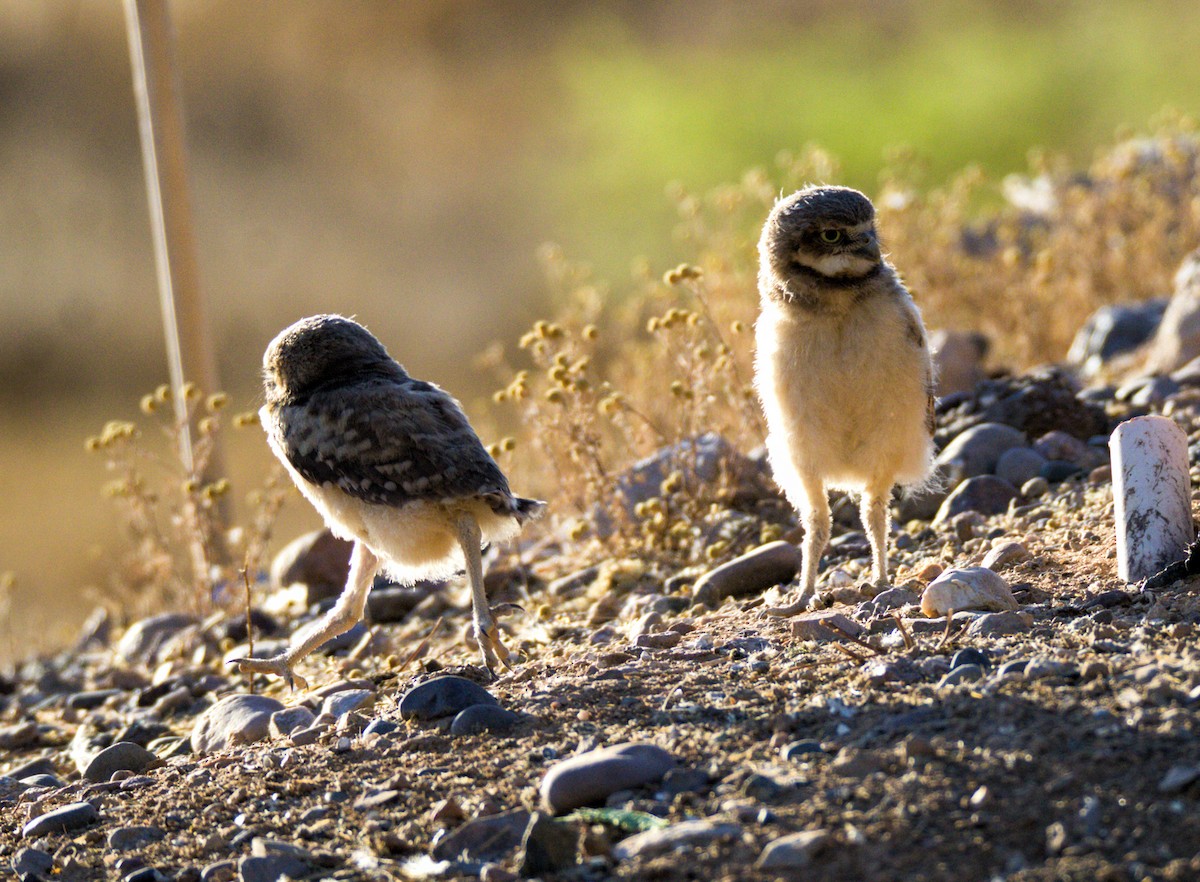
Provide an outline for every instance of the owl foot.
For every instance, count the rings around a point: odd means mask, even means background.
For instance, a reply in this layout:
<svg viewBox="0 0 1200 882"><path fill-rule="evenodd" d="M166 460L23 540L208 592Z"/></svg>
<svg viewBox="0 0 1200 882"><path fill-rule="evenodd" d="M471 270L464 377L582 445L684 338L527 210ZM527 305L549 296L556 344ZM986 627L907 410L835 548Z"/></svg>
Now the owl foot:
<svg viewBox="0 0 1200 882"><path fill-rule="evenodd" d="M815 591L801 592L800 596L792 603L784 606L763 608L762 614L769 617L788 618L812 610L818 610L824 608L828 605L825 599Z"/></svg>
<svg viewBox="0 0 1200 882"><path fill-rule="evenodd" d="M273 675L283 678L290 689L306 689L308 685L306 679L294 672L285 653L268 659L248 658L231 659L228 664L234 666L242 673L250 674L259 673Z"/></svg>
<svg viewBox="0 0 1200 882"><path fill-rule="evenodd" d="M498 627L494 623L487 627L477 628L476 639L481 652L483 664L494 680L498 677L497 668L500 665L509 670L513 669L510 660L515 661L517 660L503 644L500 640Z"/></svg>

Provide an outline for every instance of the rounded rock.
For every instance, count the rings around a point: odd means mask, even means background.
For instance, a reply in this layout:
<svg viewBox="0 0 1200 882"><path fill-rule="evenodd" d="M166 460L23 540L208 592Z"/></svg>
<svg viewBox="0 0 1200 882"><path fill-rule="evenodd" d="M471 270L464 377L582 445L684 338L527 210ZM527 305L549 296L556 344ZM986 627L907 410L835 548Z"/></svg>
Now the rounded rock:
<svg viewBox="0 0 1200 882"><path fill-rule="evenodd" d="M22 829L22 837L28 839L35 839L50 833L71 831L85 827L99 820L100 814L91 802L78 802L64 806L41 815L29 821Z"/></svg>
<svg viewBox="0 0 1200 882"><path fill-rule="evenodd" d="M1027 447L1014 447L1003 454L998 461L995 470L996 475L1014 486L1019 487L1029 480L1038 476L1048 459L1035 450Z"/></svg>
<svg viewBox="0 0 1200 882"><path fill-rule="evenodd" d="M558 814L577 808L603 802L606 798L617 791L639 787L659 781L676 763L675 756L654 744L630 742L590 751L560 762L548 770L540 786L540 793L544 804L551 812Z"/></svg>
<svg viewBox="0 0 1200 882"><path fill-rule="evenodd" d="M926 616L933 618L944 615L950 611L977 610L1000 612L1017 609L1019 605L1003 577L983 566L947 570L925 589L921 599L921 609Z"/></svg>
<svg viewBox="0 0 1200 882"><path fill-rule="evenodd" d="M799 548L790 542L776 541L759 547L706 573L697 580L693 592L693 603L713 608L720 606L724 599L762 593L769 588L790 582L800 570L802 556Z"/></svg>
<svg viewBox="0 0 1200 882"><path fill-rule="evenodd" d="M455 716L450 728L450 735L461 736L488 733L500 733L512 730L521 722L521 715L494 704L478 704L464 709Z"/></svg>
<svg viewBox="0 0 1200 882"><path fill-rule="evenodd" d="M215 751L236 744L247 744L264 739L268 734L271 714L285 708L280 701L262 695L250 694L237 694L222 698L198 717L194 726L191 739L193 753L200 754Z"/></svg>
<svg viewBox="0 0 1200 882"><path fill-rule="evenodd" d="M455 715L474 705L499 705L498 700L479 684L462 677L447 675L426 681L409 690L401 699L399 708L402 718L426 721Z"/></svg>
<svg viewBox="0 0 1200 882"><path fill-rule="evenodd" d="M944 500L933 521L934 525L942 524L961 514L968 512L976 512L985 516L1004 513L1018 493L1017 489L1007 481L994 475L980 475L965 480Z"/></svg>
<svg viewBox="0 0 1200 882"><path fill-rule="evenodd" d="M991 661L985 653L973 647L966 647L957 651L951 659L951 670L961 666L970 664L979 666L983 670L991 667Z"/></svg>
<svg viewBox="0 0 1200 882"><path fill-rule="evenodd" d="M946 445L935 461L938 471L945 476L950 484L956 484L973 477L990 474L994 472L1001 456L1010 449L1027 445L1026 434L1012 426L996 423L984 423L972 427L962 432Z"/></svg>
<svg viewBox="0 0 1200 882"><path fill-rule="evenodd" d="M92 783L109 781L115 772L127 770L133 772L140 772L162 761L154 754L134 742L122 741L105 748L96 755L82 772L84 778Z"/></svg>
<svg viewBox="0 0 1200 882"><path fill-rule="evenodd" d="M943 688L963 683L975 682L981 680L985 674L982 667L976 664L964 664L957 667L953 667L941 680L938 684L938 688Z"/></svg>

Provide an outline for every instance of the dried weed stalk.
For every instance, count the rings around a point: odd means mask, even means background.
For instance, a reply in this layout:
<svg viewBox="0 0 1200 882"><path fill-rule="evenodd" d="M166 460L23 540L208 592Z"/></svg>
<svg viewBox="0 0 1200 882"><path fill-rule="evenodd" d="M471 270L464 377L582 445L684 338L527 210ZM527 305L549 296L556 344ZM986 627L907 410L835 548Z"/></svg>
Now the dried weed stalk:
<svg viewBox="0 0 1200 882"><path fill-rule="evenodd" d="M230 493L230 482L224 477L205 483L201 480L223 423L229 398L222 392L206 395L191 383L184 385L187 417L195 426L192 468L186 468L176 454L181 427L170 406L173 392L165 384L139 401L144 423L124 420L109 421L98 435L86 439L86 449L103 456L110 478L103 491L117 505L127 543L113 574L112 594L133 617L162 609L181 609L197 613L209 612L222 593L217 589L238 583L240 571L256 572L262 563L270 533L287 489L286 478L273 469L263 488L250 495L251 520L246 526L225 529L218 508ZM235 426L256 425L255 414L237 414L232 421Z"/></svg>
<svg viewBox="0 0 1200 882"><path fill-rule="evenodd" d="M740 455L760 447L764 428L752 391L752 324L757 311L757 236L774 199L809 183L839 182L838 162L822 150L810 149L800 154L781 153L772 171L751 170L738 182L698 195L677 187L669 192L679 211L677 238L691 260L659 276L646 265L635 266L629 290L616 295L551 246L541 256L561 310L552 320L539 321L520 341L519 361L492 360L507 373L495 401L517 406L520 430L492 448L523 483L550 497L557 521L578 548L576 563L623 553L685 565L736 552L739 543L713 537L713 525L727 517L736 482L730 468L701 478L694 439L715 433ZM970 167L942 186L925 187L920 163L906 151L894 152L874 197L883 239L932 327L982 331L990 337L996 363L1016 369L1063 358L1075 331L1099 305L1167 295L1179 261L1200 243L1200 142L1190 121L1174 118L1152 137L1127 137L1101 152L1085 171L1074 171L1063 158L1034 154L1027 174L994 181ZM629 479L652 454L670 448L676 455L652 493L630 494ZM514 463L513 450L533 451Z"/></svg>

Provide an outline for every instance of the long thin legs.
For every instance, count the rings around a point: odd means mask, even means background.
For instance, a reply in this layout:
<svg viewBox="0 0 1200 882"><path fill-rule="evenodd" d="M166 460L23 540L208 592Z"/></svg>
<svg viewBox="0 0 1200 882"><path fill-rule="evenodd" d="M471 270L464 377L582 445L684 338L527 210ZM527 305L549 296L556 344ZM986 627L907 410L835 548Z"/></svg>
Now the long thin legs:
<svg viewBox="0 0 1200 882"><path fill-rule="evenodd" d="M242 672L274 674L283 677L290 687L306 688L307 682L294 671L294 665L327 641L347 631L363 618L368 595L380 563L374 553L360 541L355 543L351 558L347 584L334 606L320 619L295 633L288 651L269 659L240 658L229 661Z"/></svg>
<svg viewBox="0 0 1200 882"><path fill-rule="evenodd" d="M484 586L481 553L481 531L474 516L463 512L456 521L458 539L463 552L468 580L471 589L474 635L479 646L485 666L494 677L498 663L509 668L510 653L500 640Z"/></svg>

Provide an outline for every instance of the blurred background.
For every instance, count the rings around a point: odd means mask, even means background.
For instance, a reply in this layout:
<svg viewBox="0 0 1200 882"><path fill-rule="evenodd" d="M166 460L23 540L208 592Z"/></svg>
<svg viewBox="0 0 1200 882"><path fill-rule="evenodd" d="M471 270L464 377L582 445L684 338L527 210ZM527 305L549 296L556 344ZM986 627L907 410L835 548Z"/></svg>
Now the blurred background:
<svg viewBox="0 0 1200 882"><path fill-rule="evenodd" d="M1028 149L1039 145L1085 161L1121 127L1143 128L1163 108L1200 112L1200 11L1193 0L828 0L513 0L502 4L465 0L306 0L179 0L173 2L203 286L218 343L221 378L236 411L257 408L261 351L277 330L306 313L337 311L359 316L413 373L447 386L484 422L495 380L475 357L495 340L510 344L530 322L554 309L536 259L540 244L553 241L619 289L639 259L658 271L690 256L672 234L676 219L667 186L705 189L771 163L778 152L817 143L842 160L843 182L871 191L890 148L913 148L935 182L973 162L994 176L1025 168ZM14 575L0 642L0 660L54 643L78 626L108 582L117 536L102 460L84 453L84 440L109 419L135 417L139 398L167 379L122 6L118 0L0 0L0 572ZM230 474L236 489L252 487L270 462L259 432L231 433ZM297 502L278 527L281 540L317 523Z"/></svg>

